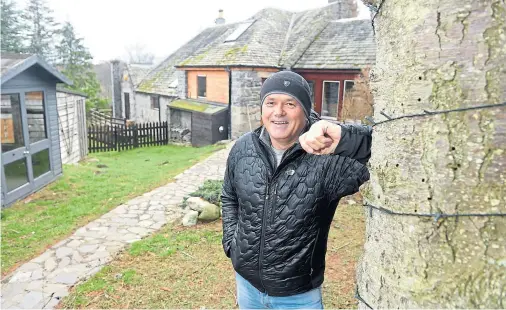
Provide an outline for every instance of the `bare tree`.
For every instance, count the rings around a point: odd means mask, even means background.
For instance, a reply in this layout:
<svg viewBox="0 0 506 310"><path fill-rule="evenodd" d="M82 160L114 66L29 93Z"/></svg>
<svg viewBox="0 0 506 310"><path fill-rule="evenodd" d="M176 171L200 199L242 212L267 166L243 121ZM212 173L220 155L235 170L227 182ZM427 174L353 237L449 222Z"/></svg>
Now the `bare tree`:
<svg viewBox="0 0 506 310"><path fill-rule="evenodd" d="M146 46L143 44L137 43L135 44L126 46L125 48L127 55L128 59L127 61L132 64L153 64L154 58L155 60L155 56L154 54L147 51L146 50Z"/></svg>
<svg viewBox="0 0 506 310"><path fill-rule="evenodd" d="M373 98L370 87L370 68L365 68L361 70L361 74L354 81L354 86L350 90L346 90L343 103L342 121L351 120L355 121L358 120L365 122L365 117L373 115Z"/></svg>
<svg viewBox="0 0 506 310"><path fill-rule="evenodd" d="M366 204L366 241L357 276L358 293L362 301L358 306L363 309L368 305L373 308L506 308L506 133L506 8L505 0L431 0L423 1L401 0L369 0L377 11L373 21L377 45L377 62L370 75L374 99L374 121L383 123L375 125L371 162L371 180L363 193Z"/></svg>

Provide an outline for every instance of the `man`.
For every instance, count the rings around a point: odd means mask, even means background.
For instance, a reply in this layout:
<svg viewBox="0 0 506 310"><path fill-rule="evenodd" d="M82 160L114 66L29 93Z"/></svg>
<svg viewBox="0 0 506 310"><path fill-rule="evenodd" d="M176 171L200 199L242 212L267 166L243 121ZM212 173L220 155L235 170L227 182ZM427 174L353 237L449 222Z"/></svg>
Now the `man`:
<svg viewBox="0 0 506 310"><path fill-rule="evenodd" d="M365 165L370 156L371 128L366 126L345 126L319 120L317 114L311 110L310 89L308 83L298 74L288 71L275 73L264 82L261 91L261 101L262 127L241 137L232 148L228 159L222 194L223 228L223 245L225 253L231 260L236 273L238 303L241 309L264 308L323 308L321 297L321 285L324 279L325 257L329 228L340 198L357 192L360 186L370 178Z"/></svg>

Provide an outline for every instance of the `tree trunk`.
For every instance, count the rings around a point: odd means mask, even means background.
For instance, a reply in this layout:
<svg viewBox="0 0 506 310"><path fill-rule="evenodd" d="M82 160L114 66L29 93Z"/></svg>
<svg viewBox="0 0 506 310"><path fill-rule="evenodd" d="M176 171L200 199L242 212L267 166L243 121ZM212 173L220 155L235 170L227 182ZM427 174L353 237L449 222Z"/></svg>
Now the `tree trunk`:
<svg viewBox="0 0 506 310"><path fill-rule="evenodd" d="M386 119L381 111L392 117L403 115L495 104L506 102L506 5L504 0L384 0L374 21L377 45L377 62L371 75L376 122ZM499 216L464 216L443 218L394 215L366 207L366 241L357 272L358 293L367 304L374 308L506 308L506 218ZM405 213L421 214L506 213L506 106L399 119L374 126L371 179L364 191L365 201L375 206ZM381 0L368 1L379 8ZM359 308L368 308L360 301Z"/></svg>

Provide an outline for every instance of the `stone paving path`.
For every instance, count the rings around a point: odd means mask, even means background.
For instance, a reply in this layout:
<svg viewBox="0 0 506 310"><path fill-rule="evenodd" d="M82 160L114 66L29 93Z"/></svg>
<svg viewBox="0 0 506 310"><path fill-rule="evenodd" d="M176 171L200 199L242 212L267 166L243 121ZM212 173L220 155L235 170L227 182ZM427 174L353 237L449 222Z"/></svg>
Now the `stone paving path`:
<svg viewBox="0 0 506 310"><path fill-rule="evenodd" d="M80 281L88 278L97 272L129 244L138 240L160 229L164 224L181 219L185 212L178 206L186 195L194 191L207 179L222 179L225 171L226 161L231 144L227 148L216 153L177 176L175 181L129 201L76 231L72 236L53 246L40 256L21 266L9 277L2 281L1 292L1 309L52 309L57 305L62 297L67 296L70 287Z"/></svg>

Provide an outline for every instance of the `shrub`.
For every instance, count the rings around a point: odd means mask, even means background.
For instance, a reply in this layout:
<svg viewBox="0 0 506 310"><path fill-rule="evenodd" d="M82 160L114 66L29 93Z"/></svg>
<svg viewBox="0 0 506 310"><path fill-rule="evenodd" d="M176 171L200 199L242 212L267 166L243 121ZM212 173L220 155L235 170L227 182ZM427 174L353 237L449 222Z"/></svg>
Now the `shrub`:
<svg viewBox="0 0 506 310"><path fill-rule="evenodd" d="M221 180L206 180L202 186L198 190L194 192L189 194L189 197L185 197L181 206L181 207L186 208L186 200L190 197L200 197L205 200L213 204L217 205L221 207L221 202L220 198L222 189L223 181Z"/></svg>

